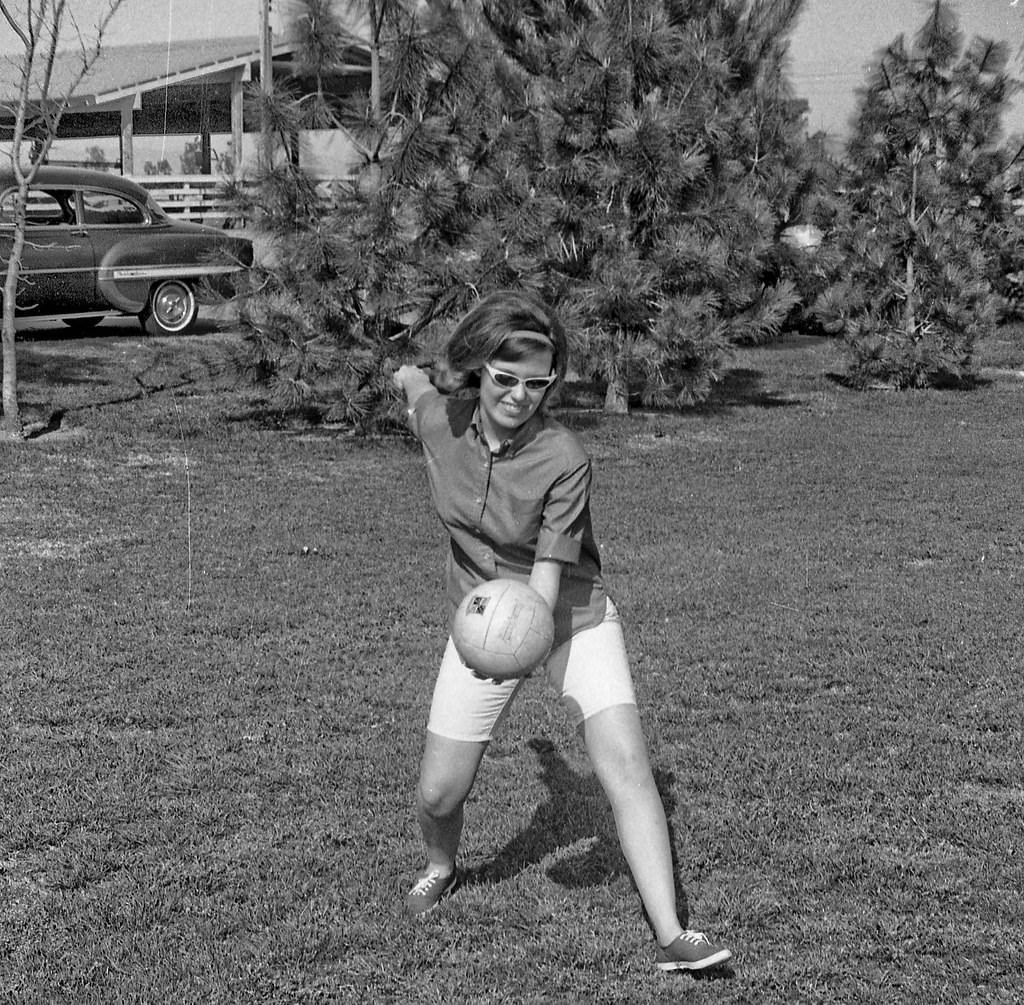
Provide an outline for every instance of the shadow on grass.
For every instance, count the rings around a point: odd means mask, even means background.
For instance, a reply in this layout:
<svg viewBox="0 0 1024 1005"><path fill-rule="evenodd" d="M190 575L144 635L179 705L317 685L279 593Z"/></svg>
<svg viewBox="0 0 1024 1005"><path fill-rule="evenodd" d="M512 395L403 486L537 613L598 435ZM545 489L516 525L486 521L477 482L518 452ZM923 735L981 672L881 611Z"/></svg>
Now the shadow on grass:
<svg viewBox="0 0 1024 1005"><path fill-rule="evenodd" d="M848 373L828 371L823 376L831 383L846 390L866 392L899 393L912 390L923 390L964 393L987 388L996 382L990 377L973 374L963 377L952 375L944 376L940 375L932 377L932 383L926 387L916 388L900 387L882 380L872 381L856 377Z"/></svg>
<svg viewBox="0 0 1024 1005"><path fill-rule="evenodd" d="M28 412L49 416L49 426L67 412L123 404L161 392L190 388L227 390L240 383L244 369L244 351L234 342L219 337L220 330L208 321L189 334L172 337L148 337L142 332L126 334L126 322L120 327L102 327L87 337L69 338L66 329L32 331L29 338L19 332L18 356L21 406Z"/></svg>
<svg viewBox="0 0 1024 1005"><path fill-rule="evenodd" d="M176 336L151 336L138 328L138 323L115 322L108 326L103 324L85 335L73 336L66 327L19 331L17 338L19 378L22 382L36 381L47 384L80 385L115 385L135 369L151 367L155 362L164 365L195 365L205 360L208 364L239 365L243 355L240 349L217 340L220 330L213 322L198 322L195 329L188 334Z"/></svg>
<svg viewBox="0 0 1024 1005"><path fill-rule="evenodd" d="M83 344L102 342L114 338L124 338L145 339L150 335L135 316L107 316L94 327L77 332L73 327L52 319L37 319L33 321L23 321L17 329L17 339L19 343L45 343L64 342ZM188 338L219 332L220 324L214 319L200 316L187 335L162 337Z"/></svg>
<svg viewBox="0 0 1024 1005"><path fill-rule="evenodd" d="M631 402L631 412L623 415L603 412L601 408L603 397L595 392L594 385L579 384L569 389L560 403L560 419L571 428L582 431L599 426L604 426L617 419L627 420L638 415L700 413L704 414L724 411L730 408L755 407L768 409L794 407L804 403L799 398L767 389L763 383L764 375L759 369L736 368L727 371L713 387L707 399L692 408L657 408L644 406L638 401Z"/></svg>
<svg viewBox="0 0 1024 1005"><path fill-rule="evenodd" d="M76 347L72 354L59 355L51 351L37 351L32 344L17 346L19 377L23 383L37 383L47 388L54 385L75 386L109 386L109 376L105 371L109 364L109 349L90 343L89 347Z"/></svg>
<svg viewBox="0 0 1024 1005"><path fill-rule="evenodd" d="M699 407L702 412L713 412L732 407L752 406L766 409L792 407L802 404L801 400L787 395L781 395L765 388L763 384L763 372L751 369L738 368L729 370L714 386L709 396Z"/></svg>
<svg viewBox="0 0 1024 1005"><path fill-rule="evenodd" d="M611 811L602 787L594 774L574 771L552 742L542 737L535 737L527 743L538 759L541 780L548 790L547 799L536 808L529 823L490 860L463 873L463 881L469 884L495 884L511 878L530 866L552 859L545 872L553 881L567 888L578 889L605 885L620 876L631 876L620 848ZM672 848L676 846L672 822L675 806L675 775L656 768L653 775L667 815ZM688 900L676 871L675 884L680 920L684 927L688 925Z"/></svg>

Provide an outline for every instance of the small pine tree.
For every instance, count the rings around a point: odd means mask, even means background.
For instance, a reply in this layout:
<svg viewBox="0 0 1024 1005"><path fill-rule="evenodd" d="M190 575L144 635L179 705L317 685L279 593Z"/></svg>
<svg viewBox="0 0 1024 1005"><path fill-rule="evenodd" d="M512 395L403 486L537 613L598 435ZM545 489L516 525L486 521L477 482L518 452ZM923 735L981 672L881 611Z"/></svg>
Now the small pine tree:
<svg viewBox="0 0 1024 1005"><path fill-rule="evenodd" d="M156 162L146 160L143 171L146 176L163 175L168 175L173 174L170 162L165 157Z"/></svg>
<svg viewBox="0 0 1024 1005"><path fill-rule="evenodd" d="M1007 74L1008 50L1005 45L977 38L965 47L952 6L944 0L935 0L927 19L909 46L902 35L886 48L863 93L855 132L847 151L853 168L848 183L849 218L835 233L845 253L844 278L821 296L814 310L823 323L842 330L852 353L851 382L862 387L878 383L901 388L963 383L971 378L973 346L978 338L990 332L998 319L1000 300L993 287L993 262L1000 240L995 224L1010 212L1005 171L1010 158L999 144L1000 118L1017 84Z"/></svg>
<svg viewBox="0 0 1024 1005"><path fill-rule="evenodd" d="M105 171L109 170L114 166L106 159L106 154L102 146L96 145L91 145L86 150L85 163L91 170Z"/></svg>

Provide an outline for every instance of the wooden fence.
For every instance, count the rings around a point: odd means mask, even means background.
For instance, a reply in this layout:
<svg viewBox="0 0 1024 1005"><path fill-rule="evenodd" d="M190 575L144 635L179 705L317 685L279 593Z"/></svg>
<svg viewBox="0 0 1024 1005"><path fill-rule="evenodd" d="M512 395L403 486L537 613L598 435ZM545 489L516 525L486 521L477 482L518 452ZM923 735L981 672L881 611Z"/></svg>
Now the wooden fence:
<svg viewBox="0 0 1024 1005"><path fill-rule="evenodd" d="M132 180L146 188L169 216L176 219L200 223L215 227L238 229L245 227L245 221L223 196L223 180L217 176L193 175L148 175L135 176ZM329 195L335 179L322 179L317 182L317 188L326 200Z"/></svg>
<svg viewBox="0 0 1024 1005"><path fill-rule="evenodd" d="M173 218L223 228L244 226L244 220L237 218L237 214L223 196L223 183L218 176L172 175L135 176L132 180L146 188L169 216Z"/></svg>

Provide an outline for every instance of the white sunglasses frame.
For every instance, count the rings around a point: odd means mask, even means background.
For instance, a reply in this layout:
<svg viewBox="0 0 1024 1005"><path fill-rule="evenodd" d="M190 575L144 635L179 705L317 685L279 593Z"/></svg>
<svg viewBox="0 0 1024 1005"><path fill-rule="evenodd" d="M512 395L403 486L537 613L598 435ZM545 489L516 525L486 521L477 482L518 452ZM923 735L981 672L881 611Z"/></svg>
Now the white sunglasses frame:
<svg viewBox="0 0 1024 1005"><path fill-rule="evenodd" d="M521 378L514 374L496 368L489 363L485 363L484 368L495 384L503 390L510 391L522 386L525 391L533 394L548 390L558 379L558 374L551 374L546 377L533 377ZM495 374L514 379L518 383L510 386L503 385L496 379ZM541 380L547 382L541 387L532 388L528 386L528 381L538 381Z"/></svg>

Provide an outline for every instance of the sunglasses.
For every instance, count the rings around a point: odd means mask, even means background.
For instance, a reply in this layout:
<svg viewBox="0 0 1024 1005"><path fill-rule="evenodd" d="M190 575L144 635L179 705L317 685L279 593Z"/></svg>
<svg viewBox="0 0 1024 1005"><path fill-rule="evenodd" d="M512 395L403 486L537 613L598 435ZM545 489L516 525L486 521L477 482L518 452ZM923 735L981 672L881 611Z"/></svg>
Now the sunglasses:
<svg viewBox="0 0 1024 1005"><path fill-rule="evenodd" d="M529 377L524 379L505 371L499 370L488 364L484 364L484 368L497 386L504 389L509 390L516 388L521 384L527 392L536 392L544 390L551 386L558 379L557 374L541 377Z"/></svg>

